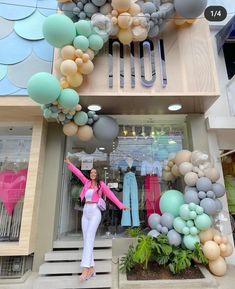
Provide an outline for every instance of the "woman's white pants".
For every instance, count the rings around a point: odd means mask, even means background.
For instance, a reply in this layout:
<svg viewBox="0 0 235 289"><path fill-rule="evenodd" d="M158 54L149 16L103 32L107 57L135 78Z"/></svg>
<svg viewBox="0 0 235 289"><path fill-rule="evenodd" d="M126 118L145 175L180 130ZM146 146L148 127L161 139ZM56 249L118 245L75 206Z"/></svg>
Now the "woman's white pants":
<svg viewBox="0 0 235 289"><path fill-rule="evenodd" d="M84 208L83 209L82 224L83 240L84 245L83 246L83 254L82 256L81 267L93 267L94 265L93 250L96 232L99 225L101 221L101 212L96 203L94 204L85 204Z"/></svg>

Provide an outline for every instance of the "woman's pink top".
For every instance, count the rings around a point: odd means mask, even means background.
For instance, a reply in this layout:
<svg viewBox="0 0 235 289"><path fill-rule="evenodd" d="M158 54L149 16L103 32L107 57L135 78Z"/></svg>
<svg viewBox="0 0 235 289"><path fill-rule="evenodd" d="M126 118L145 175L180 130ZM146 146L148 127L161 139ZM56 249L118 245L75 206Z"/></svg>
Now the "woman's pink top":
<svg viewBox="0 0 235 289"><path fill-rule="evenodd" d="M97 191L99 189L96 187L95 186L94 191L92 197L92 202L98 202L99 197L103 194L102 193L108 197L119 209L123 209L125 207L124 204L122 204L109 188L103 181L100 182L100 186L99 195ZM81 171L71 163L67 165L67 168L79 178L84 185L84 186L80 194L81 201L82 200L83 200L85 196L85 192L91 187L91 181L85 177Z"/></svg>

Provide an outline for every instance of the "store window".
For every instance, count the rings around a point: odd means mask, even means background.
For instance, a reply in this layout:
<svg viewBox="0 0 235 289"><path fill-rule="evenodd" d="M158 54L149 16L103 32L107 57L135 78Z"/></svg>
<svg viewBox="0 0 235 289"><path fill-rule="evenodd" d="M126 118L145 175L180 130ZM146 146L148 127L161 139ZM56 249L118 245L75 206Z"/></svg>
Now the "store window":
<svg viewBox="0 0 235 289"><path fill-rule="evenodd" d="M173 182L167 182L162 180L162 171L169 159L174 157L175 153L185 147L184 125L174 130L170 125L166 128L157 128L147 125L120 125L120 132L118 138L109 143L105 143L99 142L98 148L90 142L89 146L83 142L79 142L77 137L73 137L67 138L66 152L65 153L76 166L88 177L91 168L96 168L100 177L109 187L119 200L125 203L131 209L128 211L120 211L113 203L106 199L107 205L107 210L102 213L102 220L97 232L97 236L125 236L127 228L132 227L146 228L148 216L152 213L159 213L159 201L161 194L172 188L178 188L181 192L183 189L181 180L177 179ZM59 231L59 237L69 234L74 234L82 236L81 231L81 220L83 204L81 202L79 197L82 187L82 183L65 168L64 175L64 181L61 205L61 213Z"/></svg>
<svg viewBox="0 0 235 289"><path fill-rule="evenodd" d="M20 234L21 220L24 200L24 196L27 178L28 166L31 143L31 135L32 131L30 127L1 127L0 130L0 241L19 241Z"/></svg>

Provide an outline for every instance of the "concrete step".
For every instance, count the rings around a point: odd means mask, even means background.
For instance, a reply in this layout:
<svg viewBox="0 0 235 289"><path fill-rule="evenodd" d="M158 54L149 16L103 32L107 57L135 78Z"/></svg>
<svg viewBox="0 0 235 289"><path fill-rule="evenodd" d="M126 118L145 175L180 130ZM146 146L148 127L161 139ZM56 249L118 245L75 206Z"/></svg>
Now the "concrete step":
<svg viewBox="0 0 235 289"><path fill-rule="evenodd" d="M81 240L56 240L55 242L54 240L53 247L55 249L60 249L79 248L83 248L83 241ZM94 244L94 248L111 248L112 246L112 239L97 239Z"/></svg>
<svg viewBox="0 0 235 289"><path fill-rule="evenodd" d="M39 275L46 275L65 274L63 275L70 274L76 274L81 273L82 268L80 266L80 262L74 261L76 262L51 262L42 264L39 269ZM108 261L95 261L95 266L96 272L105 273L107 272L111 272L112 268L111 269L112 265L111 260L106 260Z"/></svg>
<svg viewBox="0 0 235 289"><path fill-rule="evenodd" d="M61 276L43 277L39 277L34 283L33 289L62 289L83 288L111 288L112 286L112 275L110 274L98 274L94 277L93 277L86 281L82 282L80 282L79 277L78 275L74 276Z"/></svg>
<svg viewBox="0 0 235 289"><path fill-rule="evenodd" d="M49 252L45 254L45 260L46 262L55 261L74 261L81 260L83 251L82 249L80 250L73 250L55 251ZM96 249L93 251L94 257L94 259L99 260L103 260L112 259L112 249L110 248L106 248L108 249Z"/></svg>

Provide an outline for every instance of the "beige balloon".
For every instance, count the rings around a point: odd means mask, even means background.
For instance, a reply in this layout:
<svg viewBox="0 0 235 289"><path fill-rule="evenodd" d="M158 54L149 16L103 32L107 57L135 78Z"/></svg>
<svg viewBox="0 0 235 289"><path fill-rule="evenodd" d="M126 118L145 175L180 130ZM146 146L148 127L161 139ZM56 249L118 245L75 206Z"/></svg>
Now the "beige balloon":
<svg viewBox="0 0 235 289"><path fill-rule="evenodd" d="M71 121L71 122L68 123L63 126L63 131L65 135L70 136L76 135L77 131L78 131L78 127L75 123Z"/></svg>
<svg viewBox="0 0 235 289"><path fill-rule="evenodd" d="M204 170L204 172L205 176L211 180L212 182L216 182L220 177L220 175L219 171L215 168L208 168Z"/></svg>
<svg viewBox="0 0 235 289"><path fill-rule="evenodd" d="M200 231L199 236L201 243L203 244L207 241L212 240L214 235L214 230L212 228L202 231Z"/></svg>
<svg viewBox="0 0 235 289"><path fill-rule="evenodd" d="M77 134L80 140L85 141L86 141L90 140L93 136L93 131L92 127L88 126L89 125L85 125L80 127L79 128L77 132Z"/></svg>
<svg viewBox="0 0 235 289"><path fill-rule="evenodd" d="M131 3L131 0L112 0L112 7L117 10L117 11L121 13L124 12L128 11L130 7Z"/></svg>
<svg viewBox="0 0 235 289"><path fill-rule="evenodd" d="M118 16L118 24L121 29L126 29L130 27L132 23L132 18L130 14L126 12L122 13Z"/></svg>
<svg viewBox="0 0 235 289"><path fill-rule="evenodd" d="M220 248L216 242L212 241L211 242L210 240L205 242L202 248L202 250L206 258L208 258L210 260L216 260L220 255Z"/></svg>
<svg viewBox="0 0 235 289"><path fill-rule="evenodd" d="M172 181L174 179L174 175L170 172L164 171L163 172L162 176L163 180L168 181Z"/></svg>
<svg viewBox="0 0 235 289"><path fill-rule="evenodd" d="M77 74L67 76L66 78L71 87L76 87L74 88L81 86L82 82L83 82L83 78L82 74L78 72L79 73L75 73Z"/></svg>
<svg viewBox="0 0 235 289"><path fill-rule="evenodd" d="M179 171L182 175L186 175L185 174L190 172L193 170L193 166L192 163L188 162L184 162L180 164L179 167Z"/></svg>
<svg viewBox="0 0 235 289"><path fill-rule="evenodd" d="M230 256L233 252L233 245L232 247L231 243L228 242L227 244L223 244L226 246L226 250L222 252L221 251L221 255L222 257L226 257Z"/></svg>
<svg viewBox="0 0 235 289"><path fill-rule="evenodd" d="M77 67L76 63L72 60L64 60L61 64L60 69L62 74L66 76L68 76L73 75L77 73Z"/></svg>
<svg viewBox="0 0 235 289"><path fill-rule="evenodd" d="M223 257L219 256L216 260L210 261L209 262L209 268L212 273L217 276L221 276L225 275L227 268L226 262L225 261Z"/></svg>
<svg viewBox="0 0 235 289"><path fill-rule="evenodd" d="M186 173L184 177L184 182L185 180L186 185L191 186L195 186L198 179L198 175L196 173L192 172L187 172L189 173Z"/></svg>
<svg viewBox="0 0 235 289"><path fill-rule="evenodd" d="M140 13L141 9L139 5L134 3L133 2L130 6L129 11L128 9L128 14L129 12L132 16L137 14Z"/></svg>
<svg viewBox="0 0 235 289"><path fill-rule="evenodd" d="M177 152L175 156L175 160L174 158L176 164L179 166L181 163L186 162L190 162L191 158L191 154L192 154L190 151L186 150L182 150L178 152Z"/></svg>
<svg viewBox="0 0 235 289"><path fill-rule="evenodd" d="M93 65L92 61L88 60L88 61L79 66L78 68L80 72L81 73L86 75L91 73L92 72L94 68L94 63Z"/></svg>
<svg viewBox="0 0 235 289"><path fill-rule="evenodd" d="M89 55L89 59L92 60L93 60L95 56L94 51L89 48L85 51L87 52L85 53Z"/></svg>
<svg viewBox="0 0 235 289"><path fill-rule="evenodd" d="M118 33L118 37L121 43L125 45L130 44L132 42L133 38L132 34L131 29L120 29Z"/></svg>
<svg viewBox="0 0 235 289"><path fill-rule="evenodd" d="M76 56L75 54L76 48L75 50L74 46L70 45L67 45L63 47L60 52L61 56L64 60L69 60L67 59L74 60L75 60Z"/></svg>
<svg viewBox="0 0 235 289"><path fill-rule="evenodd" d="M177 165L176 164L172 167L171 171L173 175L177 177L180 176L180 173Z"/></svg>

